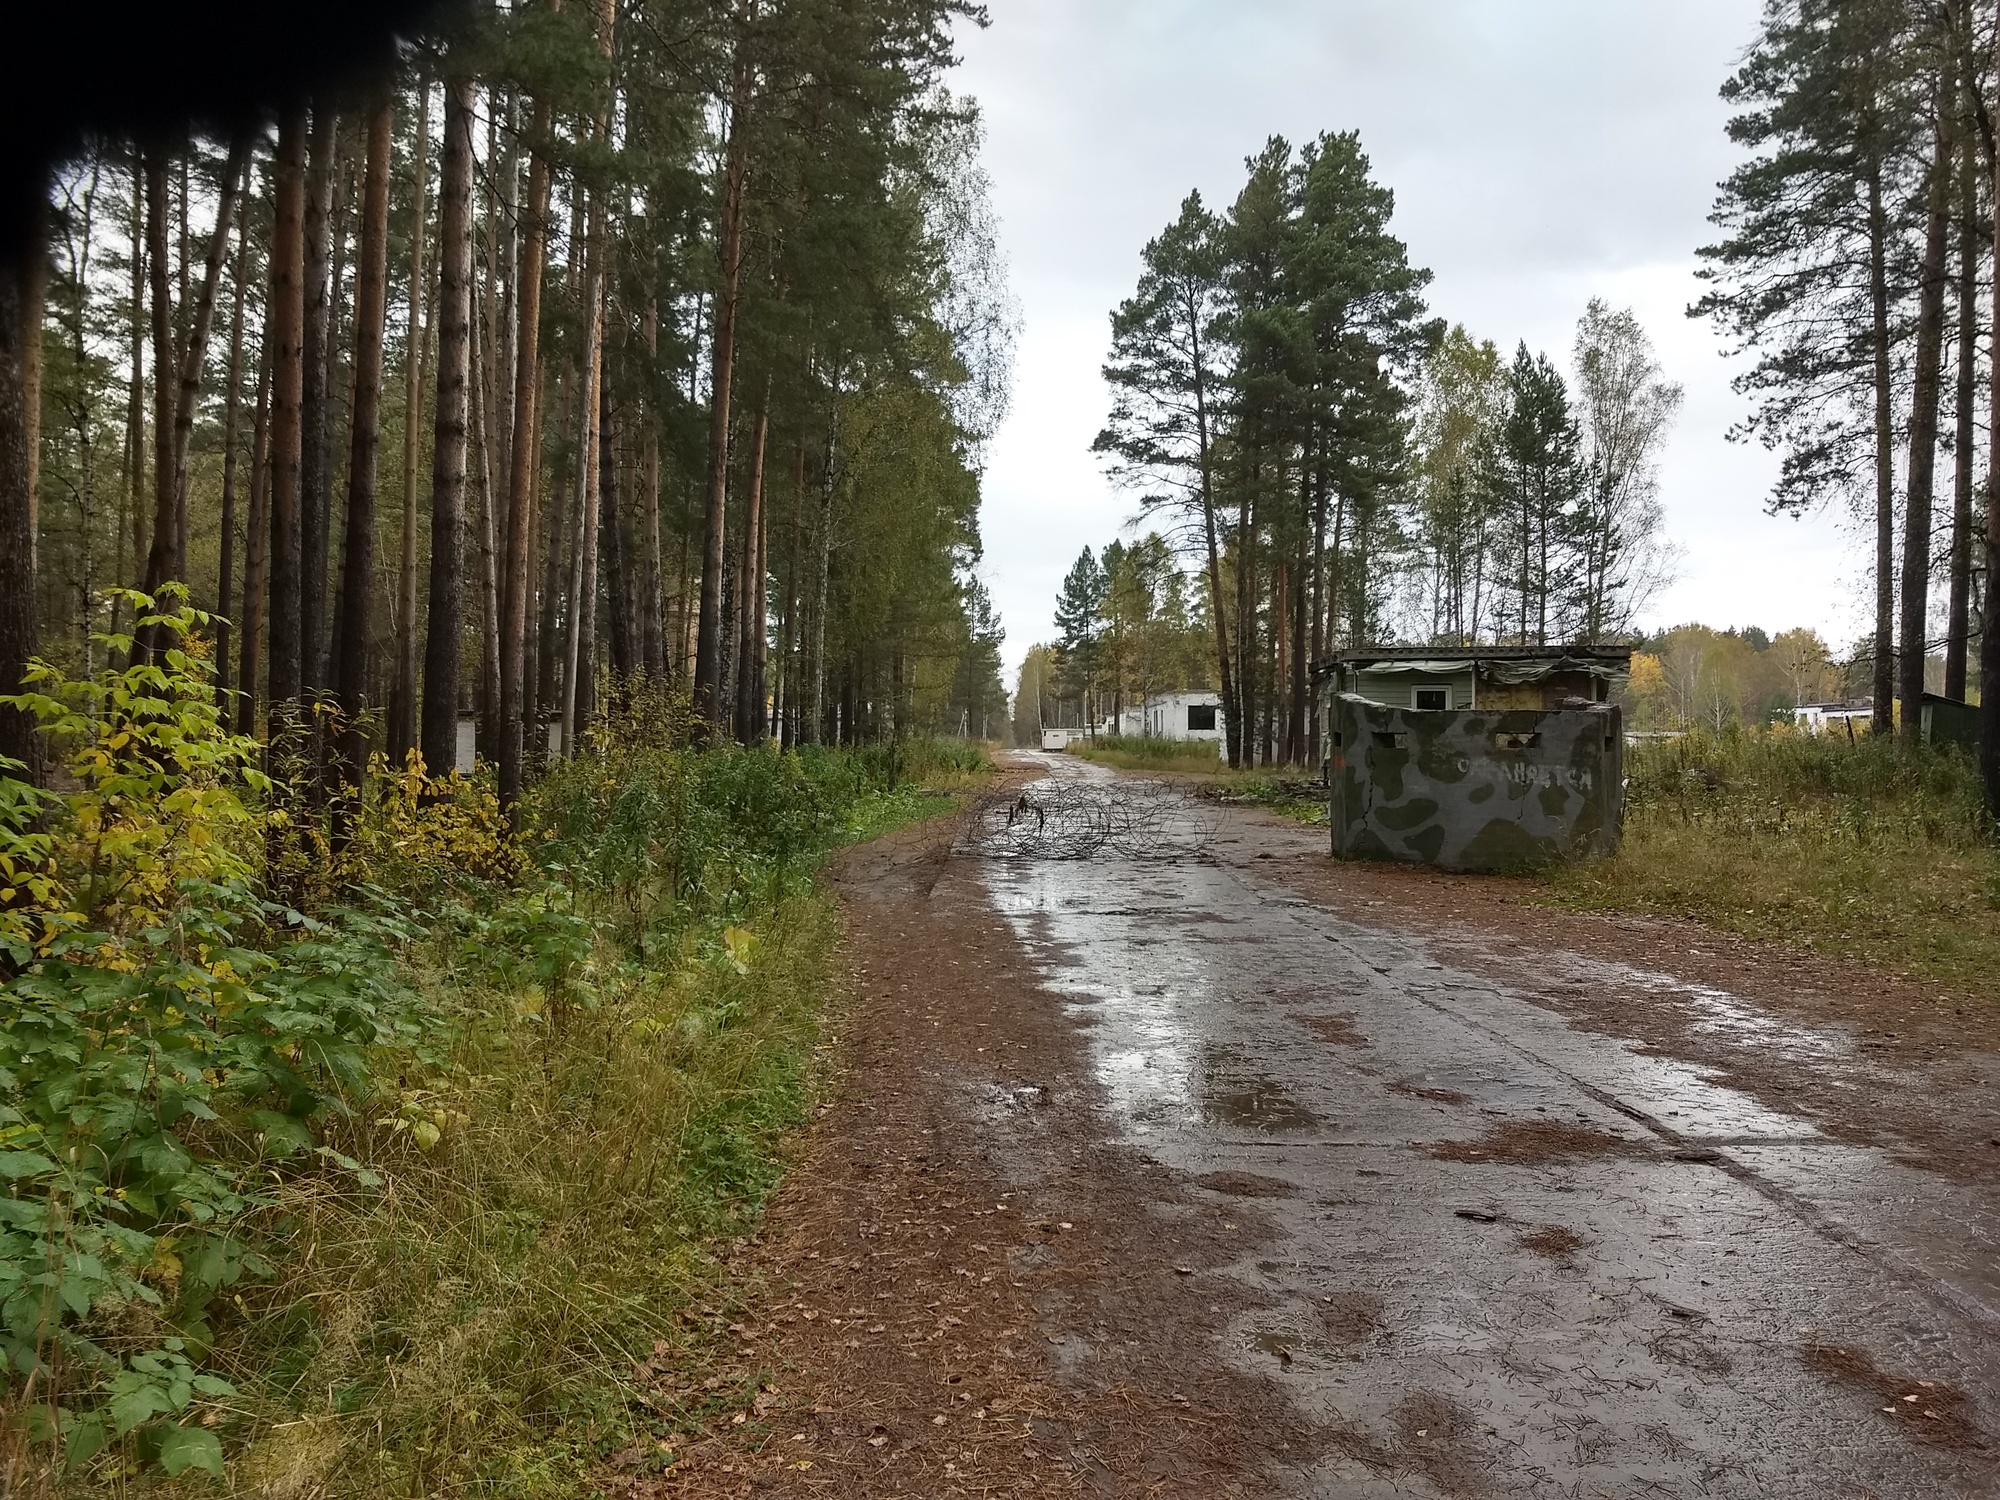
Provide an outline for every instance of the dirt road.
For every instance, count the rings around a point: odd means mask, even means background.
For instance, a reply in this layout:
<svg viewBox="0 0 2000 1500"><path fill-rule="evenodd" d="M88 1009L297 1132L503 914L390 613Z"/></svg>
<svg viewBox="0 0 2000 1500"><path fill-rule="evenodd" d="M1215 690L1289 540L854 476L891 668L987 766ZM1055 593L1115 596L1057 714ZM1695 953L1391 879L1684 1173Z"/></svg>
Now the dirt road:
<svg viewBox="0 0 2000 1500"><path fill-rule="evenodd" d="M1998 1057L1944 996L1675 928L1544 915L1515 921L1477 884L1327 866L1318 834L1234 809L1212 811L1064 758L1025 757L1038 777L946 844L918 836L860 852L843 870L859 990L843 1047L843 1083L743 1282L737 1374L764 1384L751 1416L680 1456L661 1493L1407 1496L1954 1497L2000 1496L2000 1266L1995 1254ZM1893 1034L1853 1017L1905 1016Z"/></svg>

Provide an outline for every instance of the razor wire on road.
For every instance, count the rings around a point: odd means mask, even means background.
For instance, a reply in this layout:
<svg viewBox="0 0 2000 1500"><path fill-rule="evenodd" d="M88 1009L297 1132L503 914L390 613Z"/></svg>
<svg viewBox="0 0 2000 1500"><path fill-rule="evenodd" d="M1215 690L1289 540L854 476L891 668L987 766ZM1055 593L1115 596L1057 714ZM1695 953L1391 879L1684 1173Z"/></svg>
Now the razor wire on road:
<svg viewBox="0 0 2000 1500"><path fill-rule="evenodd" d="M1115 780L1051 778L984 799L974 808L953 852L970 855L1061 860L1085 859L1104 854L1138 860L1186 860L1207 857L1221 822L1217 809L1164 782L1122 777Z"/></svg>

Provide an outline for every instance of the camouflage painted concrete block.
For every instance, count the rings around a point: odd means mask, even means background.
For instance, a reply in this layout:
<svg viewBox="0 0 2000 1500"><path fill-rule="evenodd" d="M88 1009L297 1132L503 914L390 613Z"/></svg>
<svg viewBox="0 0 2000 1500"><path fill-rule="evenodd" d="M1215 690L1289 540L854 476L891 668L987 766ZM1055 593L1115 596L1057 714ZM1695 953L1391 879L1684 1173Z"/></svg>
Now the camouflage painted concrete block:
<svg viewBox="0 0 2000 1500"><path fill-rule="evenodd" d="M1328 776L1334 856L1420 862L1463 871L1510 871L1608 854L1617 849L1622 825L1622 723L1615 705L1558 711L1490 709L1427 711L1387 707L1353 695L1340 695L1334 705Z"/></svg>

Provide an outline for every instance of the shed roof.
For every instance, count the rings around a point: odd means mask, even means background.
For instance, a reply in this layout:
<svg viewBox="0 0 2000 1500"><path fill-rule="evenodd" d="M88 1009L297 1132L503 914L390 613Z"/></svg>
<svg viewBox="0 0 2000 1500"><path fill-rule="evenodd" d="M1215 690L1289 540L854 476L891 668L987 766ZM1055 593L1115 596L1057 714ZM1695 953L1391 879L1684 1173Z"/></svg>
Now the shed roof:
<svg viewBox="0 0 2000 1500"><path fill-rule="evenodd" d="M1322 665L1353 664L1373 661L1420 660L1453 660L1474 663L1486 661L1569 660L1628 663L1633 653L1630 647L1571 645L1519 646L1384 646L1359 647L1333 653L1322 659Z"/></svg>
<svg viewBox="0 0 2000 1500"><path fill-rule="evenodd" d="M1339 651L1321 659L1314 669L1316 677L1329 677L1342 668L1435 673L1489 666L1500 669L1492 674L1510 681L1526 681L1564 671L1588 673L1600 677L1619 676L1630 672L1631 647L1577 646L1370 646Z"/></svg>

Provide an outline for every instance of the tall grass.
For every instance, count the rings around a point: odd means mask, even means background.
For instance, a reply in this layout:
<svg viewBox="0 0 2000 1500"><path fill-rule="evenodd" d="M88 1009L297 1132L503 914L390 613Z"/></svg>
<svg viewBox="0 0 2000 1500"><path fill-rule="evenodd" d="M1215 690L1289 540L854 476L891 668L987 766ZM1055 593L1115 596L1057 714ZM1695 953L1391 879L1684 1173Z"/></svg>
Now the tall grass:
<svg viewBox="0 0 2000 1500"><path fill-rule="evenodd" d="M1854 957L1987 994L2000 956L2000 865L1972 761L1954 749L1907 751L1887 739L1816 737L1781 730L1716 734L1701 732L1639 748L1627 756L1628 798L1624 846L1613 859L1560 871L1553 877L1558 898L1573 905L1684 916L1737 932Z"/></svg>
<svg viewBox="0 0 2000 1500"><path fill-rule="evenodd" d="M1067 754L1123 769L1201 773L1214 773L1228 768L1220 747L1214 742L1188 741L1136 736L1106 736L1091 740L1073 740L1067 748Z"/></svg>
<svg viewBox="0 0 2000 1500"><path fill-rule="evenodd" d="M505 887L436 888L403 957L408 977L446 1025L427 1055L384 1053L372 1061L388 1085L376 1109L321 1125L321 1141L363 1171L295 1173L277 1185L260 1244L267 1273L243 1276L197 1352L237 1393L209 1419L227 1451L232 1488L268 1496L574 1495L617 1454L627 1470L660 1465L686 1430L753 1392L704 1379L703 1356L724 1330L715 1308L721 1259L781 1179L791 1134L809 1105L823 1013L835 990L836 915L814 874L831 848L938 809L912 774L969 784L986 762L976 747L922 745L852 750L691 752L638 729L608 736L543 779L528 807L530 875ZM53 1481L63 1493L175 1492L196 1486L115 1457Z"/></svg>

